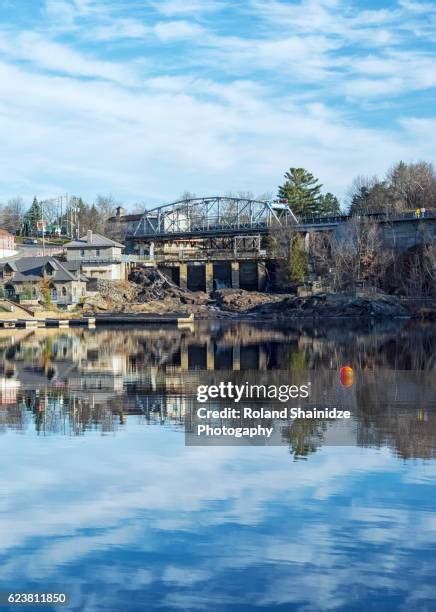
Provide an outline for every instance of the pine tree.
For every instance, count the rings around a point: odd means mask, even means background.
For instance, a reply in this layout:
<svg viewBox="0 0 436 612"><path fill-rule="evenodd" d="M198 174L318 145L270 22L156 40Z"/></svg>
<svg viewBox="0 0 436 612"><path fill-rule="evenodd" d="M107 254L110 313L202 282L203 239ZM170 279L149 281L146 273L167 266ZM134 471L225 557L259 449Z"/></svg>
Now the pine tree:
<svg viewBox="0 0 436 612"><path fill-rule="evenodd" d="M298 284L304 281L308 273L308 257L304 247L303 240L299 234L296 234L292 240L288 256L287 267L287 275L289 280L293 283Z"/></svg>
<svg viewBox="0 0 436 612"><path fill-rule="evenodd" d="M25 235L32 235L36 233L37 229L37 224L42 218L42 208L35 196L31 206L25 215L24 220Z"/></svg>
<svg viewBox="0 0 436 612"><path fill-rule="evenodd" d="M329 192L320 196L319 202L318 211L321 216L332 216L340 214L340 206L338 198Z"/></svg>
<svg viewBox="0 0 436 612"><path fill-rule="evenodd" d="M370 199L370 188L362 184L358 189L352 196L349 212L350 215L360 214L368 212Z"/></svg>
<svg viewBox="0 0 436 612"><path fill-rule="evenodd" d="M320 193L322 185L319 182L311 173L302 168L291 168L284 176L286 180L284 184L279 186L278 193L279 199L287 201L290 208L297 215L302 216L319 214Z"/></svg>

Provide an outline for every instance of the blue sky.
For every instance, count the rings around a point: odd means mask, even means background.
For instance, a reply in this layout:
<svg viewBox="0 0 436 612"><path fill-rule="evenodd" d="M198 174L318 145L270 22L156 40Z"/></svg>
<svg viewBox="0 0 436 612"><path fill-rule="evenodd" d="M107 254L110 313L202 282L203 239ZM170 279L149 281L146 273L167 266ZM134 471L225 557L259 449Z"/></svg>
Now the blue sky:
<svg viewBox="0 0 436 612"><path fill-rule="evenodd" d="M343 198L354 176L382 174L397 160L436 159L436 3L428 0L369 1L325 0L0 0L0 50L1 202L15 196L48 198L66 192L92 199L100 192L128 204L174 201L185 189L203 196L250 190L255 195L275 191L287 167L303 166L315 173L327 189Z"/></svg>

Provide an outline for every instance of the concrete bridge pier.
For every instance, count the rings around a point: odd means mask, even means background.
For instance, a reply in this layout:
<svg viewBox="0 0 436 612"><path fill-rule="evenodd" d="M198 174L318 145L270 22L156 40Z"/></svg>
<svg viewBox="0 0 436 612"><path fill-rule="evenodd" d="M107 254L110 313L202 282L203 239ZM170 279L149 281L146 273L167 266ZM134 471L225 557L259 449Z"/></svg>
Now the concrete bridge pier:
<svg viewBox="0 0 436 612"><path fill-rule="evenodd" d="M264 291L266 287L267 274L265 262L258 262L257 266L258 286L258 291Z"/></svg>
<svg viewBox="0 0 436 612"><path fill-rule="evenodd" d="M180 288L185 290L187 289L188 273L188 267L186 263L181 263L179 267L179 286Z"/></svg>
<svg viewBox="0 0 436 612"><path fill-rule="evenodd" d="M232 261L231 264L231 284L232 288L239 288L240 284L240 269L239 262L237 261Z"/></svg>
<svg viewBox="0 0 436 612"><path fill-rule="evenodd" d="M238 344L233 346L233 362L232 367L233 371L238 371L241 369L241 365L240 344Z"/></svg>
<svg viewBox="0 0 436 612"><path fill-rule="evenodd" d="M209 340L207 343L206 350L206 368L210 371L215 369L215 349L213 341Z"/></svg>
<svg viewBox="0 0 436 612"><path fill-rule="evenodd" d="M166 274L182 289L187 290L212 292L215 287L230 287L234 289L242 288L247 290L256 291L265 291L267 280L267 266L265 261L247 260L240 261L234 260L226 262L202 262L180 263L176 266L162 267Z"/></svg>
<svg viewBox="0 0 436 612"><path fill-rule="evenodd" d="M207 293L213 292L214 271L213 267L213 263L209 262L205 264L205 289Z"/></svg>
<svg viewBox="0 0 436 612"><path fill-rule="evenodd" d="M267 370L268 358L268 354L264 346L260 344L259 348L258 369L262 371Z"/></svg>

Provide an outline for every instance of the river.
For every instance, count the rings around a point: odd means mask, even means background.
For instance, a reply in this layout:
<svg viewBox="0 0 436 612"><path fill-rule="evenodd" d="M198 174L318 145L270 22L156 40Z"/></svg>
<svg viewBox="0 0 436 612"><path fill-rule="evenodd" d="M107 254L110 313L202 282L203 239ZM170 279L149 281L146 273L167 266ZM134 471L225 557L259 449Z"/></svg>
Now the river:
<svg viewBox="0 0 436 612"><path fill-rule="evenodd" d="M436 610L434 571L436 553L436 387L434 346L436 327L405 322L376 325L334 322L314 328L307 324L264 326L250 322L206 323L187 329L7 330L0 332L0 406L1 460L0 497L0 592L61 592L69 594L69 604L59 610L131 611L202 610L212 611L285 610ZM317 420L276 428L270 441L186 444L186 429L191 429L196 386L226 380L275 382L285 380L313 383L318 406L340 405L351 410L352 418L345 424ZM342 384L337 374L344 364L354 368L351 384Z"/></svg>

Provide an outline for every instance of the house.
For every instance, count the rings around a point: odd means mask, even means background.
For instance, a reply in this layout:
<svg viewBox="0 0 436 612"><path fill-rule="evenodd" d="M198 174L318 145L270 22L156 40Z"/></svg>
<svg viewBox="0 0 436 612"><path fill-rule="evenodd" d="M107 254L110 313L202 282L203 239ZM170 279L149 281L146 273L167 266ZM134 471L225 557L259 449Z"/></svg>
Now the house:
<svg viewBox="0 0 436 612"><path fill-rule="evenodd" d="M86 295L86 287L87 279L81 273L68 270L63 263L50 256L41 257L24 257L7 261L0 268L0 280L2 284L5 298L18 301L35 301L48 298L44 294L44 284L49 293L50 301L59 306L68 306L76 304Z"/></svg>
<svg viewBox="0 0 436 612"><path fill-rule="evenodd" d="M0 258L10 257L16 254L17 252L15 248L15 240L13 235L4 229L0 228Z"/></svg>
<svg viewBox="0 0 436 612"><path fill-rule="evenodd" d="M137 227L143 216L143 213L125 214L125 209L119 205L116 209L116 215L111 217L107 220L112 232L116 235L127 236L133 234Z"/></svg>
<svg viewBox="0 0 436 612"><path fill-rule="evenodd" d="M126 266L122 256L124 245L111 239L89 230L86 235L65 244L64 246L66 253L66 267L72 271L80 269L82 273L89 278L101 278L109 280L124 280L126 277Z"/></svg>

